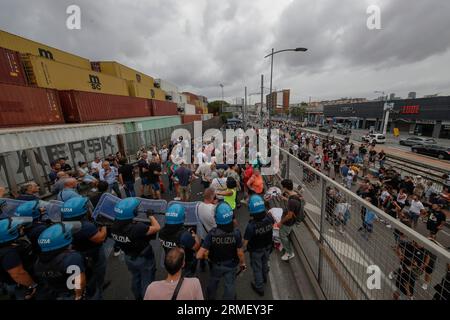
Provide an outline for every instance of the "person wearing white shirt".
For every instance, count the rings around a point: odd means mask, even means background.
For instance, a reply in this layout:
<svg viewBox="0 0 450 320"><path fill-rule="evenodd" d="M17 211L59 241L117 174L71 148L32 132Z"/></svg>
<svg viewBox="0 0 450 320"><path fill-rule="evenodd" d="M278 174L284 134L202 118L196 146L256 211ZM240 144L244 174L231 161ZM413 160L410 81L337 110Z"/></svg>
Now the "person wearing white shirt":
<svg viewBox="0 0 450 320"><path fill-rule="evenodd" d="M200 232L198 233L202 240L212 229L216 227L215 214L216 201L215 200L215 191L211 188L207 188L204 192L204 201L199 204L198 209L198 217L201 224L204 232Z"/></svg>
<svg viewBox="0 0 450 320"><path fill-rule="evenodd" d="M421 201L419 200L418 199L417 195L413 195L410 207L408 213L410 219L412 223L412 228L415 229L417 228L417 223L420 216L421 215L425 214L425 209Z"/></svg>
<svg viewBox="0 0 450 320"><path fill-rule="evenodd" d="M99 173L102 168L102 163L100 157L96 156L94 160L91 164L91 173L94 177L99 178Z"/></svg>

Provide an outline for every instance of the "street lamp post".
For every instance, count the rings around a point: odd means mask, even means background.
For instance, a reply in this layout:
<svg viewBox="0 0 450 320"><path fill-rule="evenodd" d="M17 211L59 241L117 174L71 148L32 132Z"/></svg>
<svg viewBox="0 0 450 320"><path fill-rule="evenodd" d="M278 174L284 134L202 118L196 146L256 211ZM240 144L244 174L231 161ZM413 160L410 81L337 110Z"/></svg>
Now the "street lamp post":
<svg viewBox="0 0 450 320"><path fill-rule="evenodd" d="M222 94L221 109L221 113L223 113L223 109L224 95L224 86L223 84L219 84L220 88L221 86Z"/></svg>
<svg viewBox="0 0 450 320"><path fill-rule="evenodd" d="M300 52L304 52L308 50L307 48L297 47L299 48L289 49L285 49L277 51L276 50L275 52L273 47L272 50L271 54L266 55L264 58L271 57L271 66L270 85L270 94L269 92L270 100L270 109L268 105L267 107L268 112L269 114L269 131L271 127L271 111L273 104L272 89L273 69L273 56L278 53L289 51Z"/></svg>

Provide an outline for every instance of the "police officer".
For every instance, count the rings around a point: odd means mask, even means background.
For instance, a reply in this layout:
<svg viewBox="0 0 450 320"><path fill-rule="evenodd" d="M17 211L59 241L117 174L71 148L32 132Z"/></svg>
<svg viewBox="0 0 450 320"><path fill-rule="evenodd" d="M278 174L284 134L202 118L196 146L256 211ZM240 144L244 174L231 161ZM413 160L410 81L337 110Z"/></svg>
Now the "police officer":
<svg viewBox="0 0 450 320"><path fill-rule="evenodd" d="M193 229L188 229L184 226L185 218L185 208L179 204L172 204L167 210L165 216L165 225L159 233L159 240L166 254L173 248L177 246L185 249L185 261L184 276L189 277L194 275L196 270L197 260L195 255L200 247L200 240Z"/></svg>
<svg viewBox="0 0 450 320"><path fill-rule="evenodd" d="M235 288L236 272L237 266L240 265L241 272L246 269L241 232L233 226L233 211L227 203L221 202L216 206L215 213L215 218L217 227L212 229L205 238L203 243L197 254L197 259L205 259L207 256L212 265L209 282L207 289L207 298L213 301L216 297L216 290L222 277L224 280L224 290L223 299L228 300L236 299L236 292Z"/></svg>
<svg viewBox="0 0 450 320"><path fill-rule="evenodd" d="M61 222L52 225L45 229L39 236L38 241L41 250L34 268L35 273L39 283L39 288L37 298L45 300L80 300L85 298L86 279L84 258L81 253L71 249L72 240L73 238L72 234L77 232L81 227L81 222Z"/></svg>
<svg viewBox="0 0 450 320"><path fill-rule="evenodd" d="M32 201L28 201L22 204L17 207L15 212L15 216L20 217L28 217L32 218L32 224L28 226L23 230L28 239L31 243L33 252L34 254L38 254L40 250L38 243L38 238L42 231L46 229L47 225L45 221L42 221L42 214L41 209L39 206L39 200L34 200Z"/></svg>
<svg viewBox="0 0 450 320"><path fill-rule="evenodd" d="M132 220L137 216L140 203L138 199L132 197L121 200L114 208L116 215L115 220L111 229L111 235L115 242L125 254L125 261L132 276L132 292L137 300L142 300L148 285L154 281L156 271L154 253L150 242L160 230L160 226L157 220L152 216L149 217L150 221L150 225Z"/></svg>
<svg viewBox="0 0 450 320"><path fill-rule="evenodd" d="M264 294L264 285L267 281L267 277L269 269L268 263L273 244L273 225L275 222L272 216L266 213L266 209L263 198L258 195L251 195L248 206L249 212L253 219L249 221L244 234L244 245L249 253L250 257L250 262L254 275L254 282L251 283L252 289L262 297Z"/></svg>
<svg viewBox="0 0 450 320"><path fill-rule="evenodd" d="M85 260L87 283L87 287L86 294L88 298L97 300L102 298L104 279L106 272L106 257L103 244L107 235L107 230L105 226L99 227L89 220L88 215L91 210L90 204L88 198L84 197L75 197L66 201L61 208L61 217L64 222L79 221L81 224L81 229L73 235L72 248L80 253L84 256Z"/></svg>
<svg viewBox="0 0 450 320"><path fill-rule="evenodd" d="M3 285L7 290L11 298L18 299L30 299L35 297L37 285L27 270L24 265L24 251L22 246L18 241L24 225L31 224L32 220L31 218L8 217L0 220L0 285ZM24 287L26 292L22 292Z"/></svg>

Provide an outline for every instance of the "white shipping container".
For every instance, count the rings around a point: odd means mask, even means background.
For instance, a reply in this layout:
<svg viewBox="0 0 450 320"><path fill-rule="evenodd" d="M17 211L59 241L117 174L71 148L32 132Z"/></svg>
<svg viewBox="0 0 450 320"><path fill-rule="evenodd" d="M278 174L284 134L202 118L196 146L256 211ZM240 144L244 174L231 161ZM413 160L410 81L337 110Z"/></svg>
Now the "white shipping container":
<svg viewBox="0 0 450 320"><path fill-rule="evenodd" d="M165 80L161 79L157 79L156 78L155 83L159 84L160 88L161 89L167 92L179 92L179 91L178 87L174 84Z"/></svg>
<svg viewBox="0 0 450 320"><path fill-rule="evenodd" d="M63 144L73 142L112 136L125 133L125 129L122 124L100 123L82 124L70 124L15 128L0 129L0 137L1 153L11 152L34 148Z"/></svg>
<svg viewBox="0 0 450 320"><path fill-rule="evenodd" d="M195 105L187 104L186 102L185 107L185 114L188 115L195 115L196 113Z"/></svg>

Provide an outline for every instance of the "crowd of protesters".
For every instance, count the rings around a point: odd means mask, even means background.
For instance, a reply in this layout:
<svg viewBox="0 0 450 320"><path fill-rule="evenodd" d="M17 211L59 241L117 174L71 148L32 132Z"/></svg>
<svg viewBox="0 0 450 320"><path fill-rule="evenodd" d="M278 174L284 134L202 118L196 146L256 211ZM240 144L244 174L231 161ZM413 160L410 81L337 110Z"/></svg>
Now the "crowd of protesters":
<svg viewBox="0 0 450 320"><path fill-rule="evenodd" d="M349 139L337 139L330 135L316 134L310 131L300 129L300 123L289 121L274 121L274 127L281 130L281 145L293 155L357 194L360 197L410 228L417 230L419 222L426 225L428 239L442 247L436 239L437 234L444 228L449 211L450 197L450 182L447 174L442 177L442 186L420 176L402 175L399 170L386 164L386 154L383 149L377 151L374 144L362 143L358 146ZM423 278L422 289L427 290L435 264L436 256L417 242L409 240L402 232L394 228L395 250L400 262L398 268L389 274L390 280L395 278L397 290L394 294L395 299L413 299L416 279ZM350 217L350 206L346 196L335 187L328 186L326 190L326 218L330 224L338 226L338 230L343 233ZM369 242L376 221L388 228L393 228L390 223L368 207L361 207L361 226L358 231ZM304 167L303 182L307 185L314 182L316 178ZM437 287L448 295L448 270L447 277ZM446 266L450 269L450 264Z"/></svg>

